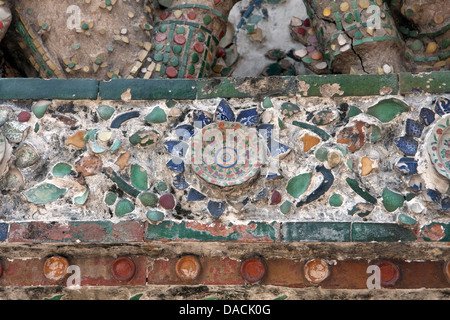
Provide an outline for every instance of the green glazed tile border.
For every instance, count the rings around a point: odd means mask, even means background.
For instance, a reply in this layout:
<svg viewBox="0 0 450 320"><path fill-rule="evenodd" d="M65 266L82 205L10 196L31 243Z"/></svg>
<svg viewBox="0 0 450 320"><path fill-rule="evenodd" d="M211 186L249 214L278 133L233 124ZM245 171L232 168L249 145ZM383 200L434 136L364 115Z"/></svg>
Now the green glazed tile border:
<svg viewBox="0 0 450 320"><path fill-rule="evenodd" d="M323 242L349 242L351 239L351 223L341 222L288 222L286 223L282 223L281 230L281 241L288 242L306 241Z"/></svg>
<svg viewBox="0 0 450 320"><path fill-rule="evenodd" d="M351 231L352 241L359 242L368 242L372 241L381 242L416 241L417 237L412 230L393 223L360 223L356 222L352 223L352 227Z"/></svg>
<svg viewBox="0 0 450 320"><path fill-rule="evenodd" d="M415 90L423 91L429 93L446 93L450 92L450 71L443 71L439 72L435 72L415 74L407 73L400 73L399 76L400 94L407 94L411 93Z"/></svg>
<svg viewBox="0 0 450 320"><path fill-rule="evenodd" d="M181 79L153 79L149 80L143 79L114 79L107 82L100 82L99 93L100 98L104 100L120 100L123 93L130 89L131 97L132 100L146 100L169 99L174 99L187 100L196 99L197 91L197 84L195 80Z"/></svg>
<svg viewBox="0 0 450 320"><path fill-rule="evenodd" d="M98 96L98 91L99 81L92 79L71 79L67 80L63 79L49 79L49 80L33 78L4 78L0 80L0 99L9 99L13 100L20 99L50 99L73 100L85 99L90 100L95 100Z"/></svg>
<svg viewBox="0 0 450 320"><path fill-rule="evenodd" d="M217 78L197 79L116 79L109 81L99 81L92 79L52 79L48 80L31 78L8 78L0 79L0 99L6 100L35 99L51 99L74 100L87 99L120 100L123 93L131 89L131 100L146 100L169 99L185 100L219 98L251 98L262 101L266 96L284 96L321 97L366 96L394 95L399 94L404 95L420 90L429 93L450 93L450 71L435 72L415 74L407 73L384 75L350 75L346 74L338 75L306 75L294 77Z"/></svg>
<svg viewBox="0 0 450 320"><path fill-rule="evenodd" d="M394 74L386 75L378 75L374 74L366 75L357 75L341 74L343 75L305 76L297 76L298 86L298 93L305 97L306 96L331 97L348 96L361 96L380 95L388 93L397 94L398 92L398 75Z"/></svg>
<svg viewBox="0 0 450 320"><path fill-rule="evenodd" d="M149 224L144 235L144 240L149 241L190 241L213 242L272 242L277 241L279 228L277 223L270 224L265 222L251 222L247 225L237 225L229 224L221 226L227 229L219 231L211 225L193 222L164 221L156 225Z"/></svg>
<svg viewBox="0 0 450 320"><path fill-rule="evenodd" d="M418 241L435 242L450 242L450 224L434 222L421 227L419 231L394 223L352 222L271 222L252 221L247 224L241 224L237 225L216 223L208 224L191 221L171 221L167 220L155 225L149 223L145 228L143 223L136 221L123 221L116 224L109 221L72 221L67 224L61 223L32 222L6 223L0 224L0 241L19 242L69 242L77 240L84 242L118 242L163 241L228 242L246 242L250 243L263 242L273 243L278 242L414 242Z"/></svg>

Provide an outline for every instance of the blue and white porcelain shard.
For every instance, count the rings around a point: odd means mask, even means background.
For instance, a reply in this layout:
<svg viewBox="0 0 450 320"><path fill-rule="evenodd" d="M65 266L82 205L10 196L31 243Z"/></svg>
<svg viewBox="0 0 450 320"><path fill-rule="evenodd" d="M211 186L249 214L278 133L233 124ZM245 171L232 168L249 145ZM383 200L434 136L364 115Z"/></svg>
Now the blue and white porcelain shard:
<svg viewBox="0 0 450 320"><path fill-rule="evenodd" d="M425 193L425 200L428 201L436 203L440 203L441 199L441 194L439 191L432 189L427 189Z"/></svg>
<svg viewBox="0 0 450 320"><path fill-rule="evenodd" d="M450 197L446 197L441 200L441 206L442 210L446 212L450 212Z"/></svg>
<svg viewBox="0 0 450 320"><path fill-rule="evenodd" d="M443 97L442 97L438 99L435 104L435 110L438 115L443 116L446 114L450 113L450 99Z"/></svg>
<svg viewBox="0 0 450 320"><path fill-rule="evenodd" d="M178 174L173 177L173 184L175 188L179 190L183 190L189 187L190 186L187 182L182 174Z"/></svg>
<svg viewBox="0 0 450 320"><path fill-rule="evenodd" d="M422 191L424 186L424 182L421 176L419 175L413 175L410 180L408 184L408 187L413 191L419 192L417 191Z"/></svg>
<svg viewBox="0 0 450 320"><path fill-rule="evenodd" d="M264 139L269 140L271 139L274 126L273 124L262 124L257 127L258 134L259 133Z"/></svg>
<svg viewBox="0 0 450 320"><path fill-rule="evenodd" d="M289 147L277 141L272 140L268 142L267 146L271 156L273 157L277 157L282 158L288 154L291 150Z"/></svg>
<svg viewBox="0 0 450 320"><path fill-rule="evenodd" d="M244 125L249 127L257 125L259 122L259 115L257 111L257 108L250 108L252 109L247 109L240 112L236 120L238 122L244 124Z"/></svg>
<svg viewBox="0 0 450 320"><path fill-rule="evenodd" d="M178 157L184 157L189 147L190 146L186 143L182 141L175 141L171 140L173 141L167 141L164 143L164 147L166 151L170 153L172 155Z"/></svg>
<svg viewBox="0 0 450 320"><path fill-rule="evenodd" d="M257 193L254 198L255 199L259 200L260 199L264 199L266 197L267 193L267 189L265 187L264 189Z"/></svg>
<svg viewBox="0 0 450 320"><path fill-rule="evenodd" d="M406 175L412 175L417 173L418 161L413 158L404 157L400 159L399 159L395 165L395 168L400 172Z"/></svg>
<svg viewBox="0 0 450 320"><path fill-rule="evenodd" d="M418 147L418 143L414 138L406 136L403 137L395 138L394 141L400 151L404 153L407 156L413 156L416 154Z"/></svg>
<svg viewBox="0 0 450 320"><path fill-rule="evenodd" d="M210 124L213 120L209 115L204 112L200 110L194 110L193 114L194 126L200 129Z"/></svg>
<svg viewBox="0 0 450 320"><path fill-rule="evenodd" d="M185 168L184 163L181 159L177 158L173 158L166 163L166 167L172 171L179 173L180 173L184 172Z"/></svg>
<svg viewBox="0 0 450 320"><path fill-rule="evenodd" d="M422 135L424 127L424 125L418 121L417 121L410 119L406 119L405 132L407 136L418 137L419 139Z"/></svg>
<svg viewBox="0 0 450 320"><path fill-rule="evenodd" d="M187 197L187 201L200 201L205 199L206 197L207 196L203 194L197 190L193 188L191 188L188 193Z"/></svg>
<svg viewBox="0 0 450 320"><path fill-rule="evenodd" d="M425 126L428 126L435 121L435 114L431 109L427 108L422 108L419 116L422 122Z"/></svg>
<svg viewBox="0 0 450 320"><path fill-rule="evenodd" d="M268 172L265 178L267 180L275 179L283 176L280 173L276 172Z"/></svg>
<svg viewBox="0 0 450 320"><path fill-rule="evenodd" d="M188 140L194 135L195 131L194 127L191 125L185 124L177 127L176 126L175 132L179 139L182 140L186 141Z"/></svg>
<svg viewBox="0 0 450 320"><path fill-rule="evenodd" d="M226 100L222 99L218 106L217 107L215 115L217 121L225 121L234 122L235 120L235 115L233 111L229 105Z"/></svg>
<svg viewBox="0 0 450 320"><path fill-rule="evenodd" d="M226 208L226 201L218 202L210 200L207 206L208 210L213 217L216 218L220 217L222 215Z"/></svg>

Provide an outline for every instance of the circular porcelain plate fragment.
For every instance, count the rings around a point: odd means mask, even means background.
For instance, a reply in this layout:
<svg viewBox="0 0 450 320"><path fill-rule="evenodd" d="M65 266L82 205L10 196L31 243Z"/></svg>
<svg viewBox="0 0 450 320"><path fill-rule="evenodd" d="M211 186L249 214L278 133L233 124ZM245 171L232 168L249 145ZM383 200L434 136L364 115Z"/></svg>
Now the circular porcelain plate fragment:
<svg viewBox="0 0 450 320"><path fill-rule="evenodd" d="M6 143L4 135L0 132L0 164L2 161L5 153L6 147Z"/></svg>
<svg viewBox="0 0 450 320"><path fill-rule="evenodd" d="M429 137L427 147L431 160L435 168L440 174L450 180L450 116L446 117L441 119L434 127Z"/></svg>
<svg viewBox="0 0 450 320"><path fill-rule="evenodd" d="M203 139L201 163L196 163L195 158L192 158L193 169L198 175L208 182L222 187L241 184L249 180L258 173L261 165L260 160L258 157L260 145L256 133L252 131L242 124L234 122L229 122L223 121L218 123L214 123L203 128L202 135ZM195 150L196 144L193 144L191 149L192 155L196 154Z"/></svg>

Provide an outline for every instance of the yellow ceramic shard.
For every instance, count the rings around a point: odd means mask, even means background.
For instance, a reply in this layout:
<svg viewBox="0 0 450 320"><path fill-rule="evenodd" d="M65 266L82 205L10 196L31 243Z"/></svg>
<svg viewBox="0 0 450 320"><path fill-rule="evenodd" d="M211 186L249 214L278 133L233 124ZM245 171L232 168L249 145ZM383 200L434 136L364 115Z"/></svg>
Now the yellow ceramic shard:
<svg viewBox="0 0 450 320"><path fill-rule="evenodd" d="M343 2L340 6L340 10L343 12L345 12L349 10L349 4L347 2Z"/></svg>

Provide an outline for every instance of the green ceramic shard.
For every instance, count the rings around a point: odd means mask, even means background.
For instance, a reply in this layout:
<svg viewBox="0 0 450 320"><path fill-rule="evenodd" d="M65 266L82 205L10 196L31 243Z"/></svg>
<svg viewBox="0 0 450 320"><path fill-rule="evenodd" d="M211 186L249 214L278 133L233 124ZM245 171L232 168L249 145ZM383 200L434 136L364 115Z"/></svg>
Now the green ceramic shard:
<svg viewBox="0 0 450 320"><path fill-rule="evenodd" d="M144 191L148 189L148 177L147 173L144 168L138 165L134 164L131 167L131 181L134 187L135 187L140 190Z"/></svg>
<svg viewBox="0 0 450 320"><path fill-rule="evenodd" d="M281 213L286 214L288 214L290 211L292 207L292 203L290 201L286 200L280 207L280 209Z"/></svg>
<svg viewBox="0 0 450 320"><path fill-rule="evenodd" d="M358 108L355 106L351 105L349 108L349 110L347 116L349 118L353 117L363 112Z"/></svg>
<svg viewBox="0 0 450 320"><path fill-rule="evenodd" d="M322 140L327 141L330 137L330 135L328 133L321 129L313 125L306 123L297 121L293 121L293 125L295 125L304 129L310 130L311 131L319 136Z"/></svg>
<svg viewBox="0 0 450 320"><path fill-rule="evenodd" d="M365 217L370 214L373 210L374 209L374 205L370 203L359 203L354 206L353 207L352 209L348 210L348 214L351 215L357 214L360 217Z"/></svg>
<svg viewBox="0 0 450 320"><path fill-rule="evenodd" d="M329 204L334 207L340 207L343 203L343 197L339 194L333 194L329 199Z"/></svg>
<svg viewBox="0 0 450 320"><path fill-rule="evenodd" d="M148 221L155 223L163 220L164 218L164 213L160 211L156 210L150 210L146 213L146 217L150 220Z"/></svg>
<svg viewBox="0 0 450 320"><path fill-rule="evenodd" d="M292 196L295 198L297 198L304 193L307 189L310 183L311 179L311 173L304 173L306 174L301 174L296 176L289 180L288 184L286 188L287 192Z"/></svg>
<svg viewBox="0 0 450 320"><path fill-rule="evenodd" d="M137 294L130 298L130 300L138 300L143 296L142 292L141 294Z"/></svg>
<svg viewBox="0 0 450 320"><path fill-rule="evenodd" d="M21 169L29 167L36 163L40 158L39 154L34 150L34 148L27 144L23 144L15 153L16 161L15 163L16 167Z"/></svg>
<svg viewBox="0 0 450 320"><path fill-rule="evenodd" d="M139 199L143 206L150 207L156 207L158 203L158 197L156 194L149 192L145 192L139 195Z"/></svg>
<svg viewBox="0 0 450 320"><path fill-rule="evenodd" d="M371 125L370 142L373 143L374 143L380 140L381 138L381 129L377 126L373 125L372 127Z"/></svg>
<svg viewBox="0 0 450 320"><path fill-rule="evenodd" d="M129 140L131 144L135 146L137 145L142 147L146 147L152 145L158 141L159 137L157 132L152 130L149 131L145 130L140 130L130 136Z"/></svg>
<svg viewBox="0 0 450 320"><path fill-rule="evenodd" d="M105 199L106 200L104 200L106 204L110 206L114 204L116 202L117 198L117 194L113 192L108 192L110 193L106 194Z"/></svg>
<svg viewBox="0 0 450 320"><path fill-rule="evenodd" d="M105 152L106 150L106 149L100 146L97 141L93 141L95 142L92 142L91 147L93 153L100 154Z"/></svg>
<svg viewBox="0 0 450 320"><path fill-rule="evenodd" d="M288 102L286 102L281 105L280 110L281 114L286 118L286 117L290 117L300 112L300 108L295 104Z"/></svg>
<svg viewBox="0 0 450 320"><path fill-rule="evenodd" d="M87 187L85 191L82 195L78 196L77 195L74 199L74 202L78 205L84 205L86 203L89 193L89 188Z"/></svg>
<svg viewBox="0 0 450 320"><path fill-rule="evenodd" d="M392 212L403 206L405 199L401 194L393 192L387 188L384 188L382 195L383 200L382 201L382 202L384 206L387 211Z"/></svg>
<svg viewBox="0 0 450 320"><path fill-rule="evenodd" d="M109 150L109 151L113 152L119 149L121 145L121 143L119 139L118 139L114 140L114 141Z"/></svg>
<svg viewBox="0 0 450 320"><path fill-rule="evenodd" d="M37 118L40 119L44 116L48 108L52 103L51 101L46 101L42 100L35 103L31 108L32 111Z"/></svg>
<svg viewBox="0 0 450 320"><path fill-rule="evenodd" d="M150 114L145 117L145 120L149 123L163 123L167 121L167 117L165 111L159 107L158 106L154 108Z"/></svg>
<svg viewBox="0 0 450 320"><path fill-rule="evenodd" d="M415 219L407 215L403 214L399 214L397 218L399 222L400 222L407 225L414 225L418 222Z"/></svg>
<svg viewBox="0 0 450 320"><path fill-rule="evenodd" d="M52 184L45 183L35 188L25 191L24 194L26 196L27 200L33 203L38 204L44 204L55 201L66 194L67 189L62 189Z"/></svg>
<svg viewBox="0 0 450 320"><path fill-rule="evenodd" d="M62 162L57 164L53 167L52 172L53 176L58 177L56 178L61 178L67 175L71 172L72 168L72 166L68 164Z"/></svg>
<svg viewBox="0 0 450 320"><path fill-rule="evenodd" d="M321 147L316 151L315 156L319 161L323 162L327 160L328 158L328 150L325 148Z"/></svg>
<svg viewBox="0 0 450 320"><path fill-rule="evenodd" d="M97 111L101 119L102 118L104 120L109 120L112 116L114 114L115 110L113 107L106 105L100 105L97 109Z"/></svg>
<svg viewBox="0 0 450 320"><path fill-rule="evenodd" d="M3 127L3 132L9 143L19 143L23 141L26 137L28 133L30 127L29 125L24 123L24 124L13 122L7 122Z"/></svg>
<svg viewBox="0 0 450 320"><path fill-rule="evenodd" d="M140 192L127 183L120 177L118 175L115 171L110 168L104 168L103 171L106 176L111 180L116 183L119 188L120 189L131 196L136 198L139 194Z"/></svg>
<svg viewBox="0 0 450 320"><path fill-rule="evenodd" d="M270 108L274 107L273 106L273 104L270 97L266 97L263 101L263 107L267 109Z"/></svg>
<svg viewBox="0 0 450 320"><path fill-rule="evenodd" d="M374 116L382 122L387 123L391 121L395 118L400 114L409 111L409 106L405 103L399 100L395 99L387 99L382 101L381 101L368 109L367 114Z"/></svg>
<svg viewBox="0 0 450 320"><path fill-rule="evenodd" d="M168 188L166 183L164 182L159 182L156 187L157 190L160 191L166 191Z"/></svg>
<svg viewBox="0 0 450 320"><path fill-rule="evenodd" d="M135 208L134 204L129 200L127 199L121 199L116 205L115 210L115 214L117 217L121 217L125 215L126 214L131 213Z"/></svg>
<svg viewBox="0 0 450 320"><path fill-rule="evenodd" d="M0 127L4 125L9 119L9 107L0 107Z"/></svg>
<svg viewBox="0 0 450 320"><path fill-rule="evenodd" d="M359 195L364 199L369 202L373 204L375 204L377 201L378 200L367 192L362 190L357 181L353 179L349 178L347 178L346 181L351 188Z"/></svg>

